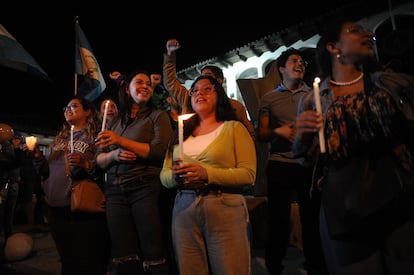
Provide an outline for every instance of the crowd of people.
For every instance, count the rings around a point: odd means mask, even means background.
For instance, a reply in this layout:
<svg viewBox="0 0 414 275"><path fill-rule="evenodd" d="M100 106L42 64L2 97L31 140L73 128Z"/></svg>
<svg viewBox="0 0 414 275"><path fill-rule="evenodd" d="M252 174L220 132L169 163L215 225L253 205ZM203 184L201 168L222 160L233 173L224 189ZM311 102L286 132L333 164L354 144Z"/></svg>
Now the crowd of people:
<svg viewBox="0 0 414 275"><path fill-rule="evenodd" d="M403 72L385 71L375 59L373 33L351 20L337 17L322 32L316 48L316 64L322 80L320 87L304 82L308 62L300 49L287 48L276 60L281 83L259 99L257 128L248 118L246 109L242 103L229 97L225 87L223 71L213 64L203 67L189 89L178 81L176 69L176 52L181 48L177 39L168 40L161 74L151 74L143 69L125 74L114 72L109 76L116 81L117 97L104 97L96 104L80 97L73 97L63 109L64 123L50 145L48 154L44 154L37 145L33 150L22 144L23 139L20 133L0 141L0 213L1 231L5 240L12 234L16 206L20 195L23 212L32 217L27 204L34 194L47 207L44 216L60 257L62 275L127 275L131 274L184 275L247 275L252 274L252 247L250 218L245 193L255 185L258 164L255 143L267 143L269 150L266 165L268 220L265 254L265 265L270 275L283 274L283 263L289 243L291 204L298 203L302 230L304 262L303 267L309 275L414 274L414 192L414 127L414 77ZM104 213L72 212L70 208L71 179L94 179L103 190L106 200ZM36 216L28 219L29 224L42 219ZM185 120L179 117L183 114L191 115ZM24 186L31 181L31 188ZM322 108L318 109L318 97Z"/></svg>

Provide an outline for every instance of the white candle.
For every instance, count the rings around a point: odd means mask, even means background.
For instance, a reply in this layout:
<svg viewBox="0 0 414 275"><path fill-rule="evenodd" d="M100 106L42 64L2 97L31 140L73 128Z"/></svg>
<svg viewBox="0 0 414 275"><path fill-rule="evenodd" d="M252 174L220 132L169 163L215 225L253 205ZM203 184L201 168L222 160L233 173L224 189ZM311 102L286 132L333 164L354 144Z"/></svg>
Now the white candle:
<svg viewBox="0 0 414 275"><path fill-rule="evenodd" d="M71 126L70 137L70 152L73 153L74 149L74 144L73 135L74 129L74 125Z"/></svg>
<svg viewBox="0 0 414 275"><path fill-rule="evenodd" d="M182 160L183 160L183 121L188 119L194 115L194 113L190 114L186 114L178 116L178 128L179 146L179 154L178 158Z"/></svg>
<svg viewBox="0 0 414 275"><path fill-rule="evenodd" d="M313 84L314 94L314 98L316 107L316 111L322 114L322 110L320 96L320 91L319 87L320 79L319 77L315 77ZM323 127L319 129L319 142L321 154L326 152L324 134Z"/></svg>
<svg viewBox="0 0 414 275"><path fill-rule="evenodd" d="M102 127L101 131L104 131L106 127L107 114L110 101L111 100L108 100L105 102L104 111L102 123Z"/></svg>
<svg viewBox="0 0 414 275"><path fill-rule="evenodd" d="M29 150L32 151L33 151L37 142L37 137L33 136L27 136L25 139L26 144Z"/></svg>

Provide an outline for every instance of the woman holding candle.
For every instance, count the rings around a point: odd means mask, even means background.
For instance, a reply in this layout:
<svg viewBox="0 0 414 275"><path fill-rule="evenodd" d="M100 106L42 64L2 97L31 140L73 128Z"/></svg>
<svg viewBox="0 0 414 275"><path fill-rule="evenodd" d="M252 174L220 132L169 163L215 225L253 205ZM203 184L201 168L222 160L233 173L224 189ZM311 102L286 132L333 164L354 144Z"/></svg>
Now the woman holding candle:
<svg viewBox="0 0 414 275"><path fill-rule="evenodd" d="M169 188L178 188L173 211L172 225L173 243L180 275L206 274L230 274L247 275L251 274L250 242L248 236L249 215L245 199L243 195L243 187L249 186L255 181L256 171L256 156L255 145L249 133L242 123L238 121L236 116L224 89L216 79L210 76L204 75L199 77L193 82L189 94L191 98L191 105L185 107L196 114L183 122L184 129L183 138L183 155L180 156L178 144L170 149L166 155L161 175L161 180L163 185Z"/></svg>
<svg viewBox="0 0 414 275"><path fill-rule="evenodd" d="M125 77L119 88L119 114L113 120L110 128L99 133L95 144L100 147L96 156L97 163L108 175L105 187L107 217L112 243L112 267L117 274L142 274L142 270L146 270L151 274L163 275L170 274L167 263L162 231L158 202L161 186L159 175L166 150L172 133L170 121L168 115L165 111L156 109L151 99L153 91L149 74L144 71L137 71Z"/></svg>
<svg viewBox="0 0 414 275"><path fill-rule="evenodd" d="M70 209L70 197L71 183L66 174L66 160L70 166L72 179L92 178L96 177L94 161L96 150L94 140L100 129L100 121L97 111L92 103L83 98L74 97L63 110L65 121L61 129L57 134L50 145L50 153L47 159L41 152L37 146L33 153L35 160L34 162L44 180L42 186L48 208L48 217L49 227L61 260L61 275L86 274L105 275L107 270L109 255L109 236L106 224L105 214L73 213Z"/></svg>
<svg viewBox="0 0 414 275"><path fill-rule="evenodd" d="M313 95L303 98L296 122L297 135L294 144L294 154L303 156L311 163L319 150L319 146L314 142L319 129L323 129L327 152L318 160L323 163L322 204L320 215L320 228L323 247L330 274L414 274L414 267L411 263L414 259L414 223L413 164L414 119L413 115L414 76L372 70L375 59L373 33L352 20L339 18L330 22L326 22L327 29L322 32L316 51L323 81L320 86L322 113L314 111ZM400 188L405 185L405 192Z"/></svg>

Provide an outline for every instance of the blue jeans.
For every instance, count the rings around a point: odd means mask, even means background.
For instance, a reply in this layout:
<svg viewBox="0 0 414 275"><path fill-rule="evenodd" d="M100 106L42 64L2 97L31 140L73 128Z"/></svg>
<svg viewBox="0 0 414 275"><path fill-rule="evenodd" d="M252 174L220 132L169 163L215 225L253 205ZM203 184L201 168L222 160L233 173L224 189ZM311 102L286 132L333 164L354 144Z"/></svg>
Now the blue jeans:
<svg viewBox="0 0 414 275"><path fill-rule="evenodd" d="M195 191L187 190L179 190L176 196L173 214L173 225L172 230L173 242L180 275L187 275L230 274L247 275L251 274L251 264L250 243L248 234L249 218L248 210L245 199L243 195L218 192L208 193L210 194L197 195Z"/></svg>
<svg viewBox="0 0 414 275"><path fill-rule="evenodd" d="M106 194L106 211L108 223L112 244L112 256L113 272L116 274L142 274L143 270L150 270L150 274L169 274L165 251L158 201L161 188L161 184L158 175L151 178L140 179L133 183L126 185L113 185L110 192Z"/></svg>

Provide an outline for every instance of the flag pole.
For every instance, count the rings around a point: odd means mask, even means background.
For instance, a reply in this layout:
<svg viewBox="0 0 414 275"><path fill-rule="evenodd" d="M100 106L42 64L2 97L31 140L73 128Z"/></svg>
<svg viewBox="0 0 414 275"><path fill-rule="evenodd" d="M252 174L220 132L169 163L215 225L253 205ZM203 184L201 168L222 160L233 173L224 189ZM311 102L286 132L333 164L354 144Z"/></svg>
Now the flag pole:
<svg viewBox="0 0 414 275"><path fill-rule="evenodd" d="M76 71L76 69L75 67L74 74L74 96L78 95L77 94L78 80L78 75ZM75 24L78 24L79 16L75 16L74 18ZM77 44L75 41L75 52L77 49ZM76 68L76 63L75 66Z"/></svg>
<svg viewBox="0 0 414 275"><path fill-rule="evenodd" d="M77 94L77 86L78 86L77 84L78 76L76 72L74 74L74 96L78 95Z"/></svg>

